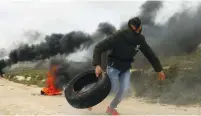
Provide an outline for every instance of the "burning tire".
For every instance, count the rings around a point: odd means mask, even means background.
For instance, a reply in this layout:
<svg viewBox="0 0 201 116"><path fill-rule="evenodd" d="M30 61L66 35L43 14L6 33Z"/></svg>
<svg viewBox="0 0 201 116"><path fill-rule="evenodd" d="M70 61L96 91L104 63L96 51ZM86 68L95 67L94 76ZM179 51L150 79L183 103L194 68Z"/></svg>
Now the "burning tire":
<svg viewBox="0 0 201 116"><path fill-rule="evenodd" d="M105 73L102 74L101 77L97 78L95 75L95 71L93 70L88 70L84 72L79 74L76 76L70 81L66 87L65 91L64 91L66 99L71 106L75 108L82 109L91 107L96 105L102 101L107 97L110 92L111 88L111 84L110 79L109 79L107 74Z"/></svg>

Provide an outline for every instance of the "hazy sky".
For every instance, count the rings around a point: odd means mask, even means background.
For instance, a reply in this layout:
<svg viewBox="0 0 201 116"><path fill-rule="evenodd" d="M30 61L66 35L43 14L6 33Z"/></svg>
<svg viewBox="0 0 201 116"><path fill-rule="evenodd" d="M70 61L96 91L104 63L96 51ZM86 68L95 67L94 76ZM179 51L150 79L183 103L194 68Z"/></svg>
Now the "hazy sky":
<svg viewBox="0 0 201 116"><path fill-rule="evenodd" d="M118 28L121 23L122 22L139 13L139 6L146 1L141 0L137 1L138 0L127 2L123 1L118 1L110 0L110 2L105 1L90 1L72 0L65 0L67 1L61 0L0 0L0 40L1 40L0 44L0 48L9 48L13 47L14 43L17 41L21 41L25 39L22 35L25 31L30 30L37 30L45 34L49 34L53 32L62 33L66 33L73 30L82 30L89 33L94 32L100 22L105 22L105 21L109 22L114 25ZM156 20L158 22L163 22L167 20L170 16L181 8L182 4L181 0L176 2L172 0L173 1L166 1L164 5L165 5L162 11L160 11L158 16ZM190 3L182 5L191 5ZM192 4L196 5L195 3Z"/></svg>

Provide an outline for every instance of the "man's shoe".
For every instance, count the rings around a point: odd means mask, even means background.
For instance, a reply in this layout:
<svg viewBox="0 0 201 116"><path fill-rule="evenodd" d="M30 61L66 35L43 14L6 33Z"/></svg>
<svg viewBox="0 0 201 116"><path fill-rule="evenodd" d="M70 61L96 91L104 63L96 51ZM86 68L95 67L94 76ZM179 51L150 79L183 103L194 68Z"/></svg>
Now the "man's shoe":
<svg viewBox="0 0 201 116"><path fill-rule="evenodd" d="M110 108L108 105L106 112L107 114L112 115L119 115L119 114L116 109Z"/></svg>

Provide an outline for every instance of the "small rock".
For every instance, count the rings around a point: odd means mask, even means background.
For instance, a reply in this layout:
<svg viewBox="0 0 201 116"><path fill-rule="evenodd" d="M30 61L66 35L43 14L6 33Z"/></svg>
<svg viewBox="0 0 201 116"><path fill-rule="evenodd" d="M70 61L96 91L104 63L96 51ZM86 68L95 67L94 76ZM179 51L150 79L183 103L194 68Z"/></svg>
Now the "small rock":
<svg viewBox="0 0 201 116"><path fill-rule="evenodd" d="M25 77L23 76L15 76L14 79L17 79L19 81L25 80Z"/></svg>
<svg viewBox="0 0 201 116"><path fill-rule="evenodd" d="M27 77L26 80L29 81L31 80L31 77Z"/></svg>
<svg viewBox="0 0 201 116"><path fill-rule="evenodd" d="M32 96L35 96L37 94L35 93L31 93Z"/></svg>
<svg viewBox="0 0 201 116"><path fill-rule="evenodd" d="M42 82L45 82L47 80L43 79Z"/></svg>

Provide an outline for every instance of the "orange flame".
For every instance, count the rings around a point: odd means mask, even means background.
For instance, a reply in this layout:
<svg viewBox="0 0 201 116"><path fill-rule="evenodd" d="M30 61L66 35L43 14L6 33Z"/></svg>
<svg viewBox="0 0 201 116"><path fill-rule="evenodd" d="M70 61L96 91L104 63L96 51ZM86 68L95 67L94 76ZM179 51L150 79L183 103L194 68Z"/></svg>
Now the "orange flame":
<svg viewBox="0 0 201 116"><path fill-rule="evenodd" d="M43 94L51 96L52 95L61 95L62 90L57 89L54 84L55 80L55 74L57 67L58 66L54 65L52 66L51 66L47 74L46 87L45 87L41 90L41 94L42 92Z"/></svg>

